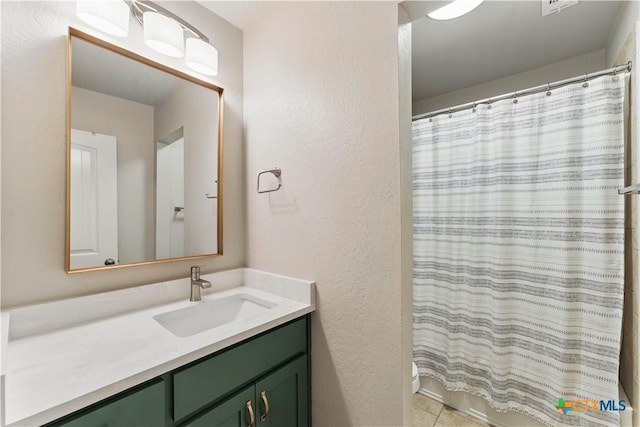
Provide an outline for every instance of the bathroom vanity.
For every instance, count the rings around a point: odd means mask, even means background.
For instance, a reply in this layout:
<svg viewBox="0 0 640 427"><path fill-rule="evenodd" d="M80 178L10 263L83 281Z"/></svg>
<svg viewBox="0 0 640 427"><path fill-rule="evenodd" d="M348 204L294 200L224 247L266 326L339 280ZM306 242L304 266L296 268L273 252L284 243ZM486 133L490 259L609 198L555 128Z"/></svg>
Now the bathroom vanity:
<svg viewBox="0 0 640 427"><path fill-rule="evenodd" d="M62 419L52 422L48 426L170 426L259 425L300 426L309 425L308 414L308 321L307 316L182 367Z"/></svg>
<svg viewBox="0 0 640 427"><path fill-rule="evenodd" d="M9 312L10 322L3 369L4 425L91 426L196 426L229 425L245 426L270 425L309 426L310 374L310 313L315 309L314 283L247 269L238 270L201 276L213 284L211 290L203 291L202 302L188 302L189 278L13 310ZM185 319L210 327L202 330L202 326L191 328ZM131 310L135 302L147 301L145 307Z"/></svg>
<svg viewBox="0 0 640 427"><path fill-rule="evenodd" d="M66 103L66 193L65 272L76 275L72 284L88 296L11 309L0 313L0 426L125 426L272 425L301 426L310 425L310 313L315 310L315 283L248 269L239 269L199 276L198 259L223 256L223 128L224 90L218 83L231 83L231 97L242 96L234 77L213 79L165 64L138 43L113 42L69 26L67 34ZM182 262L185 278L98 294L91 277L126 267ZM73 10L51 6L49 13L61 13L60 25ZM127 286L115 278L108 286Z"/></svg>

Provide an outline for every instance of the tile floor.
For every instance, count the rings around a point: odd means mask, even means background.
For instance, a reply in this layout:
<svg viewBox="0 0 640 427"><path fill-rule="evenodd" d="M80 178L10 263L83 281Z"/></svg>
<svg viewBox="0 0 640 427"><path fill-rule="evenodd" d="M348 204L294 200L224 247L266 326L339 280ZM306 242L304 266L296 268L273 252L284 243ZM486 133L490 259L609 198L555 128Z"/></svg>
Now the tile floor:
<svg viewBox="0 0 640 427"><path fill-rule="evenodd" d="M463 413L443 404L429 398L423 395L417 393L413 395L413 423L414 427L490 427L490 425L481 421L475 419Z"/></svg>

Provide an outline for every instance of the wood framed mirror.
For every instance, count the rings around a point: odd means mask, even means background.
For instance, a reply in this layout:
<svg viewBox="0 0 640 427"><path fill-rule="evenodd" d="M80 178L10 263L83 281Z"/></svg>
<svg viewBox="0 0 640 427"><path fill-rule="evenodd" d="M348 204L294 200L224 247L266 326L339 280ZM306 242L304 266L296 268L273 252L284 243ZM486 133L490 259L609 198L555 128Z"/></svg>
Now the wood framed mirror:
<svg viewBox="0 0 640 427"><path fill-rule="evenodd" d="M75 29L69 27L67 94L67 156L66 272L72 273L222 255L223 88L161 64Z"/></svg>

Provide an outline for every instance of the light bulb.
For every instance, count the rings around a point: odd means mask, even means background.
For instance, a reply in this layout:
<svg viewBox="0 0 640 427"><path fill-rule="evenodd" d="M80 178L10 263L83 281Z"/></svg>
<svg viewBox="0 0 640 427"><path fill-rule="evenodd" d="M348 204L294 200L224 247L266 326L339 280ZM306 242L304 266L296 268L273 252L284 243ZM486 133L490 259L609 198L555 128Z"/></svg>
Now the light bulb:
<svg viewBox="0 0 640 427"><path fill-rule="evenodd" d="M182 27L174 20L159 13L153 12L144 12L143 16L144 36L144 40L146 45L155 50L166 55L174 57L180 57L184 56L184 33Z"/></svg>
<svg viewBox="0 0 640 427"><path fill-rule="evenodd" d="M196 38L188 38L186 41L186 62L188 66L197 72L206 75L213 76L217 75L218 69L218 52L216 48L203 40Z"/></svg>
<svg viewBox="0 0 640 427"><path fill-rule="evenodd" d="M485 0L455 0L450 3L426 15L430 18L437 20L450 20L464 15L470 12L479 6Z"/></svg>
<svg viewBox="0 0 640 427"><path fill-rule="evenodd" d="M120 37L126 37L128 33L130 17L130 10L128 5L122 0L101 1L93 0L77 0L76 7L76 14L82 21L103 32Z"/></svg>

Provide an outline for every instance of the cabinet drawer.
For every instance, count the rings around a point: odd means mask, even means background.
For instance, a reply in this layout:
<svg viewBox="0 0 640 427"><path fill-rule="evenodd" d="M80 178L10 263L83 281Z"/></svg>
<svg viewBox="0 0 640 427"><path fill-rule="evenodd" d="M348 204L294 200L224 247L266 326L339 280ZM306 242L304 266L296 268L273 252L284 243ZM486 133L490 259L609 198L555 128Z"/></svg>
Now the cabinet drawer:
<svg viewBox="0 0 640 427"><path fill-rule="evenodd" d="M178 421L206 405L213 402L238 387L251 381L257 377L296 355L306 353L306 317L290 324L241 344L231 349L223 351L203 360L175 372L173 377L174 387L174 420Z"/></svg>
<svg viewBox="0 0 640 427"><path fill-rule="evenodd" d="M149 427L161 426L165 424L165 384L163 380L159 379L153 383L122 393L83 410L49 424L45 427L59 426L70 427L120 427L124 426Z"/></svg>

